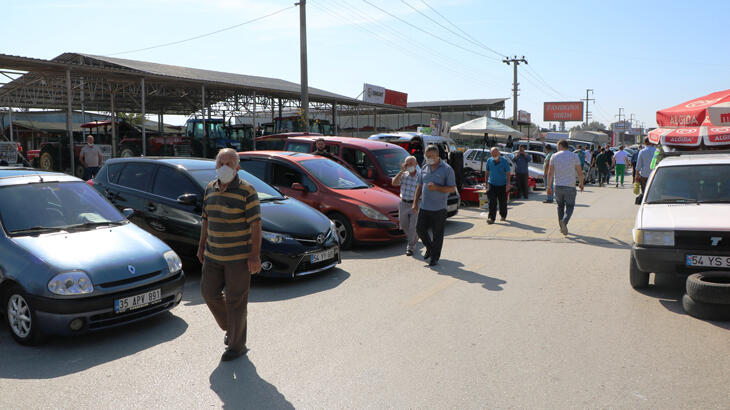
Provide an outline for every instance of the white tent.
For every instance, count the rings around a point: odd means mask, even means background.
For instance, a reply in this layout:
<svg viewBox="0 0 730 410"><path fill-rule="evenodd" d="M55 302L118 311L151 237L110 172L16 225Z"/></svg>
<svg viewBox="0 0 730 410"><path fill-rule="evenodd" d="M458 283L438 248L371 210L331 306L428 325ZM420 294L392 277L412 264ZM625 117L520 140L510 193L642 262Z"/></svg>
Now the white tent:
<svg viewBox="0 0 730 410"><path fill-rule="evenodd" d="M490 137L495 136L506 136L521 137L525 135L521 132L516 130L504 124L493 118L487 117L481 117L450 127L450 133L469 134L483 136L486 132Z"/></svg>

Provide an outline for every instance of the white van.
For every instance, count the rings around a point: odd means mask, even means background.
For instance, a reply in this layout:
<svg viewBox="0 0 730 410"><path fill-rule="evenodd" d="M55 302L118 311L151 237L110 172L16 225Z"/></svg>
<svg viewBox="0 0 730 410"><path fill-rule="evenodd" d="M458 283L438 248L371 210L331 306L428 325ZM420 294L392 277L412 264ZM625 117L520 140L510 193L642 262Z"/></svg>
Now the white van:
<svg viewBox="0 0 730 410"><path fill-rule="evenodd" d="M409 153L413 153L414 149L411 145L412 141L417 137L421 139L424 145L423 147L424 151L428 145L435 145L438 147L441 158L447 159L449 153L457 151L456 143L450 137L436 136L413 132L395 132L393 133L383 133L371 135L368 139L396 144L406 149Z"/></svg>

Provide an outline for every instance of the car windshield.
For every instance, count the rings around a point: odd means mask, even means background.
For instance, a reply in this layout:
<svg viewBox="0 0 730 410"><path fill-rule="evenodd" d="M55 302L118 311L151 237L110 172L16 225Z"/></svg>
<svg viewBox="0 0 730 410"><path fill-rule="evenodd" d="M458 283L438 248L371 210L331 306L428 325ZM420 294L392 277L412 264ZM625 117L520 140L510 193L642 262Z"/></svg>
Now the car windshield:
<svg viewBox="0 0 730 410"><path fill-rule="evenodd" d="M337 163L328 159L313 159L309 160L300 161L300 164L312 174L317 179L322 183L327 186L334 189L358 189L367 188L370 186L348 169Z"/></svg>
<svg viewBox="0 0 730 410"><path fill-rule="evenodd" d="M0 188L0 218L5 231L11 235L27 235L69 229L92 229L96 226L126 223L126 219L107 201L94 189L83 182L48 182L19 185L11 185Z"/></svg>
<svg viewBox="0 0 730 410"><path fill-rule="evenodd" d="M400 149L385 149L373 151L377 161L386 174L390 177L393 177L399 173L402 165L408 155L407 151Z"/></svg>
<svg viewBox="0 0 730 410"><path fill-rule="evenodd" d="M676 203L687 202L710 203L725 203L730 202L730 181L727 176L730 175L730 164L711 164L709 165L679 166L672 166L660 167L655 170L655 175L647 193L646 203Z"/></svg>
<svg viewBox="0 0 730 410"><path fill-rule="evenodd" d="M252 185L257 192L260 201L284 199L281 193L255 176L243 170L239 170L238 174L240 178ZM201 170L194 170L190 171L191 176L204 188L212 181L217 178L215 169L205 169Z"/></svg>

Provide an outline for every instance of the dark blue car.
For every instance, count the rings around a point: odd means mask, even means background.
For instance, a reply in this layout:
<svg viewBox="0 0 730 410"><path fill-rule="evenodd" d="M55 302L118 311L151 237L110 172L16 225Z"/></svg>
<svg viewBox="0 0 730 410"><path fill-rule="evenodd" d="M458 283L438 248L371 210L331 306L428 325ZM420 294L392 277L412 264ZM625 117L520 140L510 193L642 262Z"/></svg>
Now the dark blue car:
<svg viewBox="0 0 730 410"><path fill-rule="evenodd" d="M184 275L180 258L168 245L126 220L132 210L121 213L96 191L80 179L60 173L44 172L31 169L0 167L0 309L5 315L12 336L21 344L36 344L50 334L72 334L108 328L140 320L173 309L182 299Z"/></svg>

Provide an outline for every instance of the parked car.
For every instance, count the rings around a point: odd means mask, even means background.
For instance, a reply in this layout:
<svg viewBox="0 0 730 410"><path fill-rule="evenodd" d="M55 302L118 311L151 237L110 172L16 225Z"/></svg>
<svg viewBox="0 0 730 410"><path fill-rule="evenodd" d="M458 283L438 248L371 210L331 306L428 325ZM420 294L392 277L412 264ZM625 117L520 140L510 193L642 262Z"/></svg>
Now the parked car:
<svg viewBox="0 0 730 410"><path fill-rule="evenodd" d="M167 243L182 254L195 255L197 251L201 225L202 201L207 184L216 178L215 160L183 158L146 157L142 158L114 159L107 162L93 182L94 187L103 194L119 209L132 208L136 212L132 220L139 226ZM261 206L263 237L261 252L262 270L260 275L271 277L297 277L316 273L330 269L340 263L339 240L333 223L323 214L296 199L288 197L242 169L238 175L252 185L258 193Z"/></svg>
<svg viewBox="0 0 730 410"><path fill-rule="evenodd" d="M181 301L185 276L179 256L161 241L128 221L131 209L121 213L92 188L79 179L65 174L18 168L1 168L0 173L0 292L0 309L4 312L11 335L21 344L37 344L50 334L74 334L99 330L137 321L170 310Z"/></svg>
<svg viewBox="0 0 730 410"><path fill-rule="evenodd" d="M486 162L491 156L490 150L478 149L469 149L464 152L464 170L472 172L477 171L484 171L486 166ZM500 151L501 156L507 159L510 165L510 172L514 177L515 171L515 166L512 160L512 153L504 152Z"/></svg>
<svg viewBox="0 0 730 410"><path fill-rule="evenodd" d="M273 151L240 152L241 168L272 185L285 194L303 201L328 216L334 223L343 248L348 248L355 242L381 242L404 238L404 233L398 228L398 207L400 199L392 193L379 187L371 185L361 177L342 165L323 157L306 153Z"/></svg>
<svg viewBox="0 0 730 410"><path fill-rule="evenodd" d="M329 153L340 163L349 167L369 183L392 192L396 195L400 195L400 188L392 185L391 180L400 170L404 159L409 155L407 151L397 144L347 137L301 136L287 136L284 140L279 136L269 136L259 139L263 141L282 141L284 145L278 145L281 150L306 153L314 151L315 141L320 138L324 139ZM447 202L448 216L450 217L458 213L459 198L456 192L449 195Z"/></svg>
<svg viewBox="0 0 730 410"><path fill-rule="evenodd" d="M545 152L535 151L528 151L530 150L524 152L526 152L529 158L528 169L529 176L535 179L536 184L536 188L545 188L545 175L544 164L546 156ZM512 153L516 156L516 151Z"/></svg>
<svg viewBox="0 0 730 410"><path fill-rule="evenodd" d="M371 135L368 140L386 142L398 145L406 149L409 153L413 153L413 148L411 144L416 139L420 145L422 140L424 150L429 145L435 145L439 150L439 154L442 159L448 159L448 154L458 150L455 141L449 137L437 136L415 132L395 132L393 133L383 133Z"/></svg>
<svg viewBox="0 0 730 410"><path fill-rule="evenodd" d="M648 286L650 273L657 275L688 275L710 270L730 270L730 180L730 154L707 151L669 153L665 151L664 157L657 165L647 183L646 191L637 214L633 231L634 241L630 258L630 285L639 290Z"/></svg>

